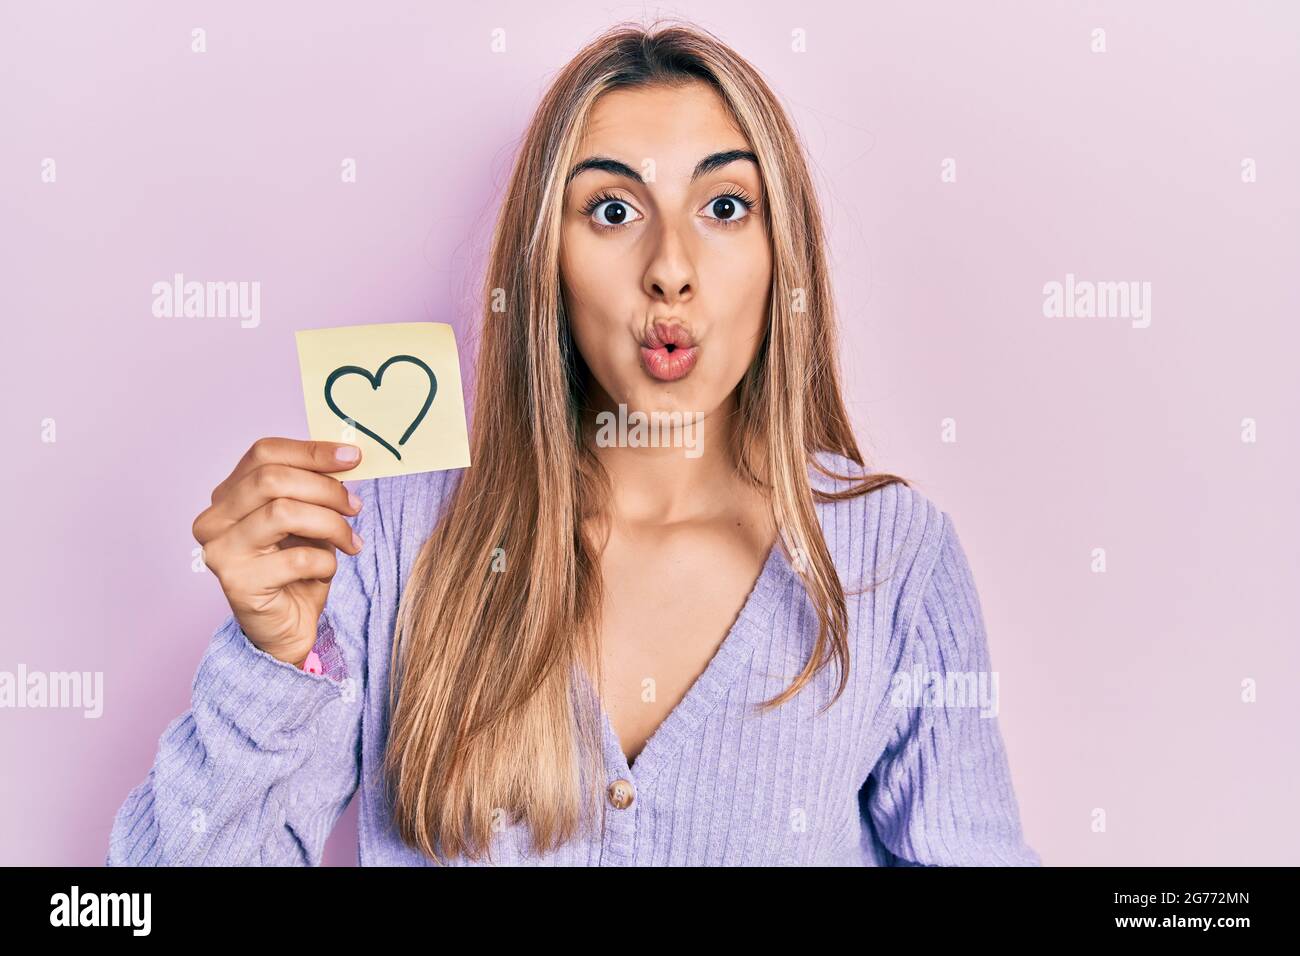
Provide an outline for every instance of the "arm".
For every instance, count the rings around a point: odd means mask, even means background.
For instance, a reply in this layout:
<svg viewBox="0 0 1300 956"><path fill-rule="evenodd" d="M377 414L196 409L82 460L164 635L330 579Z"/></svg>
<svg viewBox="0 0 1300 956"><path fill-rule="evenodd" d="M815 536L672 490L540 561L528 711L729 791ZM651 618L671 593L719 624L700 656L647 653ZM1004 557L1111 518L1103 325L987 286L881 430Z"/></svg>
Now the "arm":
<svg viewBox="0 0 1300 956"><path fill-rule="evenodd" d="M365 641L374 582L374 515L377 505L371 481L361 481L353 488L365 503L353 526L368 544L356 557L338 551L338 565L318 627L315 650L324 672L315 675L265 653L248 641L233 614L217 629L200 662L193 685L191 709L170 723L161 737L156 759L145 780L130 792L113 822L106 865L319 865L325 840L358 786Z"/></svg>
<svg viewBox="0 0 1300 956"><path fill-rule="evenodd" d="M904 622L903 654L882 708L897 714L894 733L872 772L867 800L872 825L898 865L981 866L1039 866L1042 860L1024 841L1004 744L997 724L997 673L992 671L982 612L970 567L950 518L946 514L939 553L914 613Z"/></svg>

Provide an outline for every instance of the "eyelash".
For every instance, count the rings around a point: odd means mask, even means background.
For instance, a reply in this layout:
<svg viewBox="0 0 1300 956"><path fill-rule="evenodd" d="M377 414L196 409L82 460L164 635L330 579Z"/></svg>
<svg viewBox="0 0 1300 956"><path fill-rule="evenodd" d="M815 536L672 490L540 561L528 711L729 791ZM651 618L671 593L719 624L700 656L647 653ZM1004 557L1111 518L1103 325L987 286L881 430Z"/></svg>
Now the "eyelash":
<svg viewBox="0 0 1300 956"><path fill-rule="evenodd" d="M757 203L748 193L737 187L732 187L710 199L709 205L722 198L730 198L743 204L749 214L753 213ZM616 201L631 206L632 204L619 196L601 191L587 201L582 210L583 215L589 218L596 208L606 202ZM723 220L708 216L724 228L734 228L740 226L748 216L737 219ZM591 226L602 231L612 231L624 228L629 224L606 225L592 221Z"/></svg>

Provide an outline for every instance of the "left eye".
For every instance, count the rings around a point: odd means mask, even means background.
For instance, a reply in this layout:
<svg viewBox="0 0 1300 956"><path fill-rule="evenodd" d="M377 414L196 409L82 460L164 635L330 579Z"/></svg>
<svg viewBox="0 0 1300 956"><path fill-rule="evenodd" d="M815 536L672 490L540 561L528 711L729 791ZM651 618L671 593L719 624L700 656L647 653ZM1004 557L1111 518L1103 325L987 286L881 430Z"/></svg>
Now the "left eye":
<svg viewBox="0 0 1300 956"><path fill-rule="evenodd" d="M715 218L725 222L734 222L744 218L749 214L750 210L748 205L742 197L728 194L714 198L704 209L712 213L708 218Z"/></svg>

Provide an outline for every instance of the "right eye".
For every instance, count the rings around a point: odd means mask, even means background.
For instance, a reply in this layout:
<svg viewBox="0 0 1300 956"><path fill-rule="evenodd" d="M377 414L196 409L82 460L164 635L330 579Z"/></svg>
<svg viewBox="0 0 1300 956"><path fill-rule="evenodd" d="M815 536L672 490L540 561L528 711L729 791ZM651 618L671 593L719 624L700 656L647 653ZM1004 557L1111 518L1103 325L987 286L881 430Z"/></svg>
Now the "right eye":
<svg viewBox="0 0 1300 956"><path fill-rule="evenodd" d="M584 209L584 214L590 216L595 226L602 229L615 229L635 221L641 217L630 203L620 198L602 194L592 198Z"/></svg>

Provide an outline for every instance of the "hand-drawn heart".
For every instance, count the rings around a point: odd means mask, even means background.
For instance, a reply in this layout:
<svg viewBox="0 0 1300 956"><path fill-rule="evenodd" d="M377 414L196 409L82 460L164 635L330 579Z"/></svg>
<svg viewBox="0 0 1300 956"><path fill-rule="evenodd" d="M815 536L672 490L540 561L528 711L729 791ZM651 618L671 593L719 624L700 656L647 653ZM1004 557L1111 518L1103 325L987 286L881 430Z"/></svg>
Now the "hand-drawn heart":
<svg viewBox="0 0 1300 956"><path fill-rule="evenodd" d="M411 355L399 354L391 357L382 363L374 375L364 368L357 366L343 366L332 371L325 381L324 390L325 401L331 411L347 423L355 425L357 429L385 447L400 461L402 456L395 447L375 432L343 412L333 400L331 390L336 380L345 375L354 374L362 375L371 383L372 389L377 391L388 367L397 362L406 362L414 364L425 371L429 378L430 384L428 395L418 413L396 444L403 446L424 418L434 399L437 389L437 379L430 367L420 359Z"/></svg>

